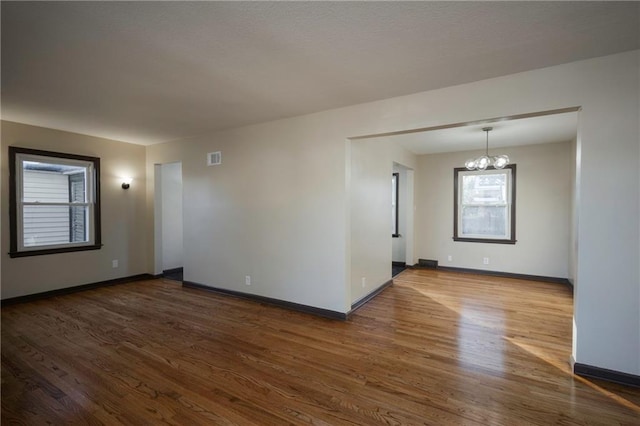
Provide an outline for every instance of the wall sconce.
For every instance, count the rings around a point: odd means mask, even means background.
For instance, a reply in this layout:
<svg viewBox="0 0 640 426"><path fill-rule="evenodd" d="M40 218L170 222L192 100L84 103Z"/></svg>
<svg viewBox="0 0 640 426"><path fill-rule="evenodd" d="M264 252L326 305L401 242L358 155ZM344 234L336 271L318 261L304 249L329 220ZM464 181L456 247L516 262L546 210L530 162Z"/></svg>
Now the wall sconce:
<svg viewBox="0 0 640 426"><path fill-rule="evenodd" d="M130 188L130 185L132 181L132 178L130 177L123 177L122 180L122 188L125 189L125 190Z"/></svg>

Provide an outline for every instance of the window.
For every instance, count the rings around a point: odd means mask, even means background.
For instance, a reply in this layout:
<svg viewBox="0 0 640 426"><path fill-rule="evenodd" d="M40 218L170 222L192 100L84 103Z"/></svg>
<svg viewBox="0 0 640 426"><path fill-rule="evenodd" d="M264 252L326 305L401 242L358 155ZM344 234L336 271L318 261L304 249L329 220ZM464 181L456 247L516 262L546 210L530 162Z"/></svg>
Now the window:
<svg viewBox="0 0 640 426"><path fill-rule="evenodd" d="M99 189L99 158L13 147L9 147L10 175L10 257L30 256L74 251L100 249L101 245Z"/></svg>
<svg viewBox="0 0 640 426"><path fill-rule="evenodd" d="M516 184L516 167L514 163L500 170L491 168L483 171L470 171L465 168L454 168L454 241L461 241L494 243L515 244L515 206Z"/></svg>
<svg viewBox="0 0 640 426"><path fill-rule="evenodd" d="M392 176L392 237L396 238L400 237L399 232L399 177L399 173L393 173Z"/></svg>

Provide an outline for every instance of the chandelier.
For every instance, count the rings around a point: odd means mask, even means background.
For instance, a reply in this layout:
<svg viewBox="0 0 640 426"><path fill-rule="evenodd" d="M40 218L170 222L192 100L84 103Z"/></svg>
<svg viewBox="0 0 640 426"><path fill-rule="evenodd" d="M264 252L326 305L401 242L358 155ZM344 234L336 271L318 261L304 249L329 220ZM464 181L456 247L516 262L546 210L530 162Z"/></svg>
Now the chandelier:
<svg viewBox="0 0 640 426"><path fill-rule="evenodd" d="M508 155L501 155L490 157L488 151L488 146L489 132L494 128L490 127L486 127L482 129L486 134L486 149L485 154L475 159L470 159L465 162L465 167L469 170L485 170L492 165L495 169L502 169L509 164L510 161Z"/></svg>

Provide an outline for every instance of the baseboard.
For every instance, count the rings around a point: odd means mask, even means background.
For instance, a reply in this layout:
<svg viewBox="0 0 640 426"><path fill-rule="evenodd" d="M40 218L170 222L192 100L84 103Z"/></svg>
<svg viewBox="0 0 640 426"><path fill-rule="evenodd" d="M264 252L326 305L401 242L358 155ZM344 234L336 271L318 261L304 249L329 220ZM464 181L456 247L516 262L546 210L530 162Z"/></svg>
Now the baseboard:
<svg viewBox="0 0 640 426"><path fill-rule="evenodd" d="M379 294L387 288L393 284L393 280L389 280L373 291L367 295L352 304L351 309L347 314L347 318L349 316L357 310Z"/></svg>
<svg viewBox="0 0 640 426"><path fill-rule="evenodd" d="M407 266L405 262L396 261L392 261L392 266L401 267Z"/></svg>
<svg viewBox="0 0 640 426"><path fill-rule="evenodd" d="M182 267L177 267L179 268L175 268L164 270L163 271L161 276L171 274L182 273L184 268Z"/></svg>
<svg viewBox="0 0 640 426"><path fill-rule="evenodd" d="M475 269L452 267L448 267L438 266L438 270L450 272L469 273L481 275L493 276L511 278L526 280L547 282L561 284L569 286L573 291L573 287L567 278L563 278L533 275L494 271ZM419 267L419 265L415 265L414 267Z"/></svg>
<svg viewBox="0 0 640 426"><path fill-rule="evenodd" d="M573 282L572 282L569 280L565 283L570 289L572 294L576 293L575 292L575 288Z"/></svg>
<svg viewBox="0 0 640 426"><path fill-rule="evenodd" d="M109 286L123 284L138 281L153 279L154 275L144 273L132 276L103 281L48 291L10 298L4 299L0 301L0 306L5 306L33 301L63 295Z"/></svg>
<svg viewBox="0 0 640 426"><path fill-rule="evenodd" d="M579 363L574 363L573 368L574 374L581 376L607 381L629 386L640 387L640 376L631 374L588 365Z"/></svg>
<svg viewBox="0 0 640 426"><path fill-rule="evenodd" d="M282 300L232 290L224 289L188 281L183 281L182 285L184 287L202 290L224 295L236 297L256 302L268 304L296 311L332 319L341 320L347 320L347 314L345 313L329 310Z"/></svg>

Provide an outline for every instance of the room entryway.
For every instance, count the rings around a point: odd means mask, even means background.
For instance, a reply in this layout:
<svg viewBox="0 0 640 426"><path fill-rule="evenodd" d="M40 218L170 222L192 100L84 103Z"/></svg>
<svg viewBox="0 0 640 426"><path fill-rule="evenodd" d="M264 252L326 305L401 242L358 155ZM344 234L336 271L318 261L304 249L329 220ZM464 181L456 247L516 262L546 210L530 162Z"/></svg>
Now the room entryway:
<svg viewBox="0 0 640 426"><path fill-rule="evenodd" d="M412 266L413 252L413 174L413 170L401 164L394 162L391 180L392 216L392 277L394 277L403 271L408 266Z"/></svg>
<svg viewBox="0 0 640 426"><path fill-rule="evenodd" d="M182 162L164 164L156 164L155 169L155 213L156 217L155 230L155 274L162 275L166 278L178 281L183 281L183 214L182 185Z"/></svg>
<svg viewBox="0 0 640 426"><path fill-rule="evenodd" d="M392 262L392 277L395 277L407 268L406 263L402 262Z"/></svg>

